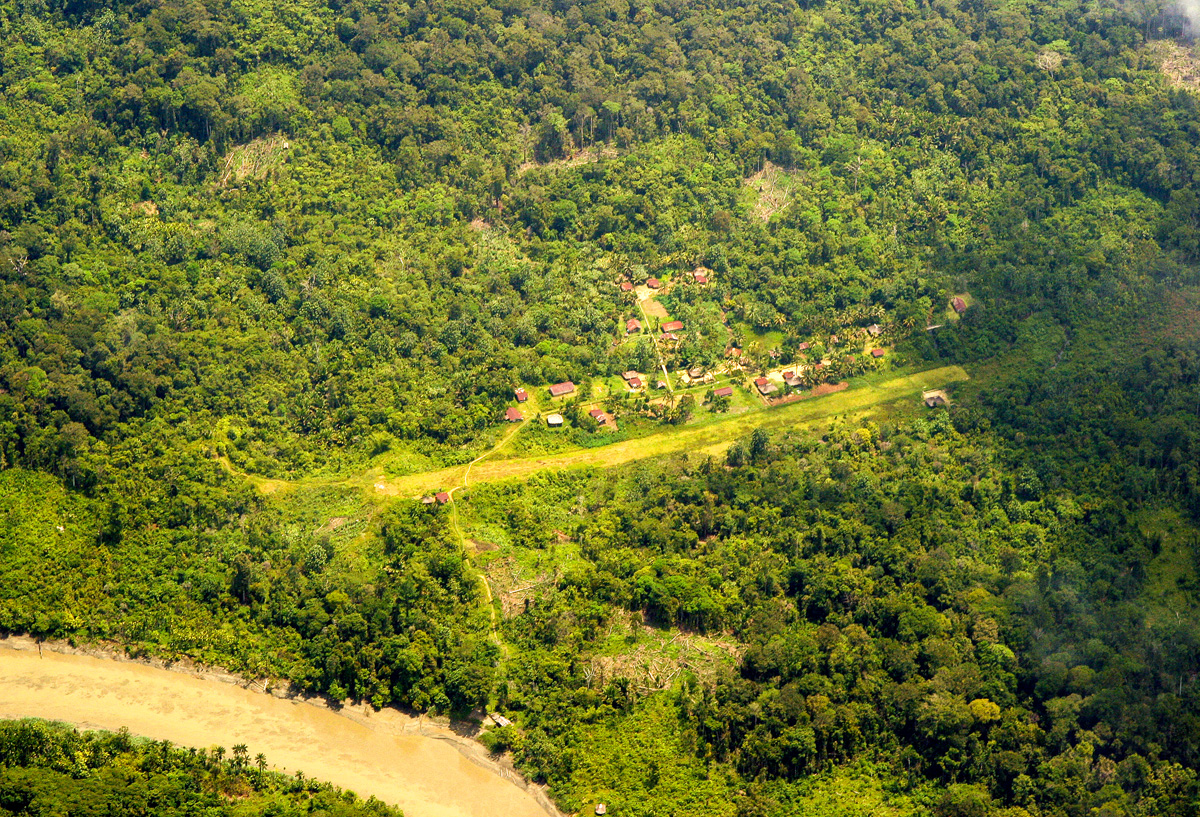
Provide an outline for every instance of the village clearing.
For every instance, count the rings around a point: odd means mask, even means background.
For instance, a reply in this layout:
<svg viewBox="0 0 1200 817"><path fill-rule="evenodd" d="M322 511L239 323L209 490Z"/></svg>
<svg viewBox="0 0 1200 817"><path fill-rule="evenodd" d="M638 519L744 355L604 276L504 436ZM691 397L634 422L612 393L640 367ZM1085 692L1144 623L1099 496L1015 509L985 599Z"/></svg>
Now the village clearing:
<svg viewBox="0 0 1200 817"><path fill-rule="evenodd" d="M837 415L858 413L880 405L910 397L915 400L925 390L967 380L969 376L961 366L947 366L899 377L777 407L748 412L705 425L669 427L650 435L596 448L575 450L553 455L501 460L479 459L471 466L470 481L477 482L524 478L543 470L583 466L610 467L642 459L682 452L699 457L722 454L732 442L751 433L756 428L776 429L804 425ZM379 478L370 481L378 492L390 496L413 497L463 484L465 467L458 466L397 478Z"/></svg>

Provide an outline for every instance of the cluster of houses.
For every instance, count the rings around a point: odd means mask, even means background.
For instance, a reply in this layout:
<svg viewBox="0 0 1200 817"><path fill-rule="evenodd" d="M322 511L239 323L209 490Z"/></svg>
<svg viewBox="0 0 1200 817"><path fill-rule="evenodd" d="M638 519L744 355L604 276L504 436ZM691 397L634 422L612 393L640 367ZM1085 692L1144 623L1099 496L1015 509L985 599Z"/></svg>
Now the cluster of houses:
<svg viewBox="0 0 1200 817"><path fill-rule="evenodd" d="M678 340L678 332L682 330L684 325L682 321L676 320L672 320L662 323L660 326L661 340ZM630 335L640 333L643 327L642 322L636 318L630 318L625 323L625 329L626 335Z"/></svg>

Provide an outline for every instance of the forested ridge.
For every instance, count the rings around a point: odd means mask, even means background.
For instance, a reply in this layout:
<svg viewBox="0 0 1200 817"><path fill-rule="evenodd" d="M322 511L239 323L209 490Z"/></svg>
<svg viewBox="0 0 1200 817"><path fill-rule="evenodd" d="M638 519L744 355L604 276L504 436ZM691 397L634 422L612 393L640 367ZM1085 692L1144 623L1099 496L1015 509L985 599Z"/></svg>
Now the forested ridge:
<svg viewBox="0 0 1200 817"><path fill-rule="evenodd" d="M1200 377L1197 96L1160 73L1146 39L1180 32L1178 13L1152 3L836 0L820 2L288 2L9 2L0 4L0 631L122 644L136 654L191 658L331 696L457 716L500 710L514 722L481 736L572 810L605 800L614 814L1192 815L1199 811ZM737 353L746 378L779 366L805 367L805 389L823 380L869 389L873 372L960 363L973 375L941 409L895 404L788 433L755 432L716 458L685 456L467 488L446 508L367 495L339 479L364 472L401 475L469 462L496 444L513 391L571 379L583 400L623 372L726 367ZM670 405L609 399L636 433L730 407L688 395ZM5 795L69 775L96 793L95 774L4 758ZM86 741L95 755L146 770L156 750L43 732L45 745ZM252 781L254 774L164 749L160 761L195 779ZM654 303L686 329L666 344L632 291L653 276L665 284ZM572 442L596 443L580 404L566 407Z"/></svg>

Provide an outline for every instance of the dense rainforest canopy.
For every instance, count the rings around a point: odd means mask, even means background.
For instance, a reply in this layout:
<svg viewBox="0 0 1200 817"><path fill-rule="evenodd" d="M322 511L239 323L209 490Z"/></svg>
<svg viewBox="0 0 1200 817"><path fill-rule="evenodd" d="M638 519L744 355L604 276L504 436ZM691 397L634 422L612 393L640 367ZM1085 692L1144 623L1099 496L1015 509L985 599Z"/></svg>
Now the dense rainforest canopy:
<svg viewBox="0 0 1200 817"><path fill-rule="evenodd" d="M0 631L121 643L137 654L190 657L330 695L459 716L499 709L514 723L482 735L571 810L604 799L616 814L1192 815L1200 808L1200 562L1200 168L1198 96L1160 72L1162 35L1178 33L1179 16L1152 3L939 0L432 2L173 0L97 4L2 0L0 17ZM718 453L470 486L445 508L363 493L359 474L384 479L469 462L495 446L514 389L572 380L584 400L622 371L722 367L736 352L750 368L829 362L824 378L870 389L874 374L956 363L971 373L946 408L890 405L785 433L753 432ZM118 785L165 786L194 812L238 785L287 814L307 806L249 768L166 749L39 731L46 756L11 754L24 725L0 733L0 809L23 814L55 787L83 799ZM626 325L645 306L620 283L666 282L654 303L688 329L666 347ZM853 360L830 336L860 337L870 325L883 332L884 361ZM690 397L627 423L700 423ZM59 769L55 747L83 741L95 764ZM330 813L372 810L319 793Z"/></svg>

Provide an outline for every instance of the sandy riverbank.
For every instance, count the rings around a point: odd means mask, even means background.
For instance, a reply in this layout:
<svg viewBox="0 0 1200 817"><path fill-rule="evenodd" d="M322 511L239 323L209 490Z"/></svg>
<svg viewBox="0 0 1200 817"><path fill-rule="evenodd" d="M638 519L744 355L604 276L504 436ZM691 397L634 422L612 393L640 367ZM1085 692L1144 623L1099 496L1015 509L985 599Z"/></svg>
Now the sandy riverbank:
<svg viewBox="0 0 1200 817"><path fill-rule="evenodd" d="M544 817L555 812L538 789L523 782L448 729L395 711L352 708L337 713L318 703L257 692L195 672L161 668L134 661L40 649L30 638L0 639L0 718L36 717L67 722L83 727L111 730L126 727L134 734L194 747L247 745L251 756L264 752L272 768L290 773L295 771L401 807L408 817L471 817L500 814L513 817Z"/></svg>

